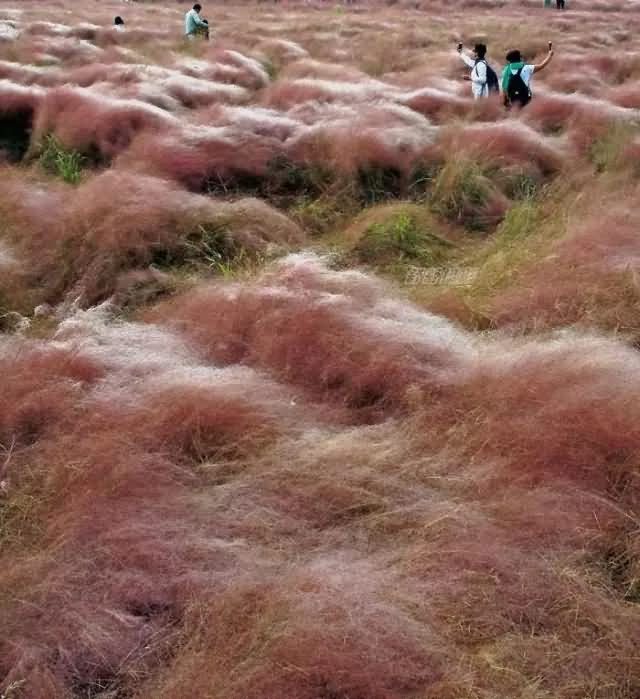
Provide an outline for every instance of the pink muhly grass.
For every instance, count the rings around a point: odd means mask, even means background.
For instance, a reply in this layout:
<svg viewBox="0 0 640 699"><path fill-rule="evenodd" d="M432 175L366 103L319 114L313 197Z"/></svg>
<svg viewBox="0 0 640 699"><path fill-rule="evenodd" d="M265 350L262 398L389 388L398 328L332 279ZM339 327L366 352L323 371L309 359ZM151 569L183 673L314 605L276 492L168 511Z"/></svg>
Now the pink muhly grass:
<svg viewBox="0 0 640 699"><path fill-rule="evenodd" d="M205 56L216 63L213 73L205 72L206 77L210 79L217 80L222 79L216 76L216 71L220 70L224 71L227 67L235 71L235 75L227 74L231 79L228 81L247 88L255 90L268 86L269 81L269 77L266 71L260 62L253 58L238 51L228 49L224 50L214 49Z"/></svg>
<svg viewBox="0 0 640 699"><path fill-rule="evenodd" d="M271 442L277 433L273 422L250 402L242 399L227 396L223 391L202 387L178 385L152 391L145 397L147 402L139 409L134 408L128 411L105 409L104 414L97 414L94 430L99 432L102 421L120 429L144 449L169 454L175 459L184 459L197 462L230 458L241 458L256 452Z"/></svg>
<svg viewBox="0 0 640 699"><path fill-rule="evenodd" d="M570 129L578 136L582 135L584 140L591 131L604 129L625 116L624 111L600 100L593 100L587 97L575 95L542 94L535 97L524 113L525 120L546 132L556 132L566 129Z"/></svg>
<svg viewBox="0 0 640 699"><path fill-rule="evenodd" d="M607 84L619 84L624 82L638 67L638 60L636 56L631 56L627 55L623 52L617 55L613 52L609 52L591 56L588 55L581 58L581 64L588 70L592 70L599 74Z"/></svg>
<svg viewBox="0 0 640 699"><path fill-rule="evenodd" d="M128 272L146 269L153 263L179 264L198 256L197 241L209 232L221 247L219 254L264 252L269 246L285 249L304 241L304 234L292 221L263 202L249 198L233 202L218 202L180 190L172 182L114 169L87 180L75 189L50 187L46 197L34 185L18 180L11 182L7 192L8 198L19 194L25 206L14 207L9 218L18 255L29 263L25 269L19 267L11 272L16 284L24 285L37 280L42 300L55 303L72 297L84 307L106 299L116 291L126 296L126 287L136 283L136 277L125 279ZM155 282L162 282L161 275L156 273ZM0 211L4 205L0 196ZM33 203L30 207L24 197Z"/></svg>
<svg viewBox="0 0 640 699"><path fill-rule="evenodd" d="M296 81L278 81L278 83L267 88L263 94L262 103L269 107L283 109L288 109L307 101L318 101L327 102L334 101L335 97L331 92L319 85L300 83Z"/></svg>
<svg viewBox="0 0 640 699"><path fill-rule="evenodd" d="M519 285L505 290L494 299L492 313L499 325L528 324L541 327L557 327L578 322L588 326L615 328L627 332L633 331L637 318L636 299L639 292L636 271L640 258L640 251L637 241L635 217L630 217L629 213L615 205L604 220L601 213L594 213L567 237L560 240L554 247L553 253L525 270Z"/></svg>
<svg viewBox="0 0 640 699"><path fill-rule="evenodd" d="M448 154L452 151L462 152L478 162L499 166L521 166L526 169L533 169L543 176L550 176L562 167L562 154L555 145L535 132L514 121L505 121L498 124L491 125L481 124L466 128L460 132L456 130L447 135L443 134L443 147Z"/></svg>
<svg viewBox="0 0 640 699"><path fill-rule="evenodd" d="M282 72L282 77L288 80L294 80L304 78L316 78L326 80L344 81L349 80L354 82L363 80L366 81L370 79L366 74L356 69L337 63L327 63L309 59L301 59L287 66Z"/></svg>
<svg viewBox="0 0 640 699"><path fill-rule="evenodd" d="M473 104L470 100L433 88L425 88L421 90L418 90L402 99L402 103L417 112L427 117L435 119L438 121L445 122L456 116L461 116L470 110Z"/></svg>
<svg viewBox="0 0 640 699"><path fill-rule="evenodd" d="M33 113L43 97L44 92L36 88L25 87L9 81L10 80L0 80L0 114L5 115L14 113L29 112Z"/></svg>
<svg viewBox="0 0 640 699"><path fill-rule="evenodd" d="M14 443L20 446L31 443L53 428L57 422L69 414L71 407L78 398L83 385L90 385L99 379L102 374L102 368L86 358L75 355L71 352L34 347L21 349L16 358L0 357L0 369L5 376L0 401L0 441L7 450Z"/></svg>
<svg viewBox="0 0 640 699"><path fill-rule="evenodd" d="M625 387L625 373L638 362L634 352L596 341L584 341L576 346L555 350L530 346L529 351L518 350L497 360L488 362L463 389L476 405L471 409L482 428L478 435L487 454L492 454L504 461L502 478L536 483L551 476L572 480L579 486L605 494L618 489L632 499L638 498L638 491L630 476L633 462L640 450L640 432L635 426L637 417L632 398L635 387ZM543 433L546 440L540 441L538 436Z"/></svg>
<svg viewBox="0 0 640 699"><path fill-rule="evenodd" d="M408 613L393 608L385 598L379 579L380 572L365 564L340 560L339 556L326 556L327 560L292 571L281 581L247 582L231 589L202 607L196 604L188 621L202 640L200 656L194 666L177 661L174 672L191 694L200 695L207 691L202 667L214 667L215 678L230 699L255 699L266 694L273 699L331 697L370 697L374 699L409 697L416 687L436 684L442 674L443 654L428 629L420 629ZM238 667L258 632L265 641L252 658L252 672L225 674L222 667ZM197 614L210 605L210 614L220 620L217 634ZM356 597L351 590L350 580L357 572L366 573L367 579L360 584L360 594ZM160 697L169 697L174 689L171 681ZM361 635L361 623L366 623L370 634ZM269 669L272 662L280 669L274 673Z"/></svg>
<svg viewBox="0 0 640 699"><path fill-rule="evenodd" d="M206 190L208 183L225 188L226 182L237 177L261 177L267 173L269 164L282 150L281 144L273 139L262 138L251 134L219 130L210 134L206 130L196 131L192 134L144 134L137 139L121 160L121 164L173 179L196 191Z"/></svg>
<svg viewBox="0 0 640 699"><path fill-rule="evenodd" d="M139 102L114 100L100 97L87 91L68 88L60 88L47 93L41 104L35 119L33 140L37 142L48 134L52 134L66 147L92 154L97 152L103 159L111 159L128 147L134 137L142 131L156 131L165 129L173 124L172 118L162 111Z"/></svg>
<svg viewBox="0 0 640 699"><path fill-rule="evenodd" d="M149 265L153 258L154 251L175 249L180 245L179 235L173 226L184 221L179 214L187 209L184 195L171 189L169 185L161 181L136 177L122 173L108 172L82 185L74 192L64 192L64 201L56 211L56 215L38 235L40 221L34 217L30 236L22 234L19 245L23 257L32 259L28 274L41 280L44 300L56 302L66 293L72 291L90 304L108 297L117 283L118 274L127 269ZM70 248L74 249L73 260L68 257Z"/></svg>
<svg viewBox="0 0 640 699"><path fill-rule="evenodd" d="M309 166L322 168L329 172L333 172L344 175L353 175L360 171L379 169L392 169L407 176L418 160L416 153L412 153L409 148L400 148L385 139L385 130L362 129L343 127L328 128L312 132L294 139L288 144L288 155L292 161Z"/></svg>
<svg viewBox="0 0 640 699"><path fill-rule="evenodd" d="M270 107L282 109L289 109L306 102L334 103L332 102L355 103L366 102L385 97L393 91L387 84L371 80L358 82L348 82L344 80L326 80L311 78L301 78L297 80L281 80L267 88L263 94L262 103Z"/></svg>
<svg viewBox="0 0 640 699"><path fill-rule="evenodd" d="M626 83L618 87L612 89L609 94L609 99L615 104L621 107L632 109L640 109L640 83L636 81L630 84Z"/></svg>
<svg viewBox="0 0 640 699"><path fill-rule="evenodd" d="M51 86L58 83L59 76L57 72L48 71L38 67L24 66L23 64L12 62L0 61L0 79L8 81L8 85L4 86L5 90L13 85L14 90L28 86Z"/></svg>
<svg viewBox="0 0 640 699"><path fill-rule="evenodd" d="M421 4L428 28L418 26L413 8L331 14L288 7L257 17L254 6L239 6L212 16L220 42L181 44L182 10L174 4L128 3L126 32L113 32L111 11L56 0L0 10L22 33L1 43L0 124L18 134L15 161L51 133L107 170L85 173L73 188L43 173L36 160L0 170L0 307L30 313L38 302L62 303L50 319L34 318L29 329L0 334L0 694L31 699L107 696L146 699L459 699L463 697L632 698L638 686L640 538L638 534L640 438L638 332L637 141L633 126L637 53L632 2L549 12L526 0L524 10L501 0L465 0L466 15L443 1ZM423 163L427 198L409 206L427 229L445 218L462 242L451 260L498 267L499 279L488 287L415 290L428 298L418 308L373 276L309 254L292 255L253 274L253 264L307 240L285 211L305 209L320 217L361 204L361 186L401 196ZM492 48L527 19L521 49L542 56L548 31L585 69L554 61L527 109L507 115L497 101L473 102L438 46L471 39L486 12L498 15L507 33L486 27ZM507 187L523 175L526 204L545 229L505 228L494 242L470 238L471 229L491 234L510 204ZM234 273L235 251L250 267L240 278L206 280L222 252ZM491 333L468 332L422 309L427 306ZM137 287L147 308L131 322L113 302L135 310ZM371 80L352 65L366 62L386 80ZM253 55L272 60L268 75Z"/></svg>
<svg viewBox="0 0 640 699"><path fill-rule="evenodd" d="M300 264L276 270L274 279L265 278L262 286L239 286L231 290L216 286L189 293L152 313L150 317L176 327L199 346L213 362L223 364L244 363L270 372L278 379L301 387L318 399L344 405L359 419L376 420L388 411L401 410L406 407L407 392L414 383L428 388L435 382L441 366L448 362L441 348L437 348L438 326L434 323L432 339L427 332L424 341L427 347L412 346L409 340L385 338L382 342L376 332L393 332L394 323L367 306L375 304L376 291L372 289L368 301L356 297L351 301L341 302L339 275L336 280L337 288L327 287L322 280L322 272L302 260ZM358 295L358 283L344 277L345 291ZM202 324L210 307L218 309L210 323ZM367 311L373 315L365 326L355 320L359 316L366 318ZM424 354L428 359L422 363L414 359ZM326 294L338 294L332 304ZM400 323L397 332L403 332Z"/></svg>
<svg viewBox="0 0 640 699"><path fill-rule="evenodd" d="M66 74L69 83L83 87L88 87L96 83L110 82L111 83L123 84L134 83L140 80L140 76L136 67L123 64L114 65L107 63L100 63L98 62L76 68Z"/></svg>
<svg viewBox="0 0 640 699"><path fill-rule="evenodd" d="M360 340L358 352L348 351L359 334L356 328L349 328L327 308L309 306L308 302L274 298L245 291L232 298L223 291L210 290L182 299L163 312L189 337L206 351L211 360L225 364L242 362L271 372L280 379L301 387L319 398L344 405L365 419L373 419L394 405L401 406L402 397L413 376L413 371L393 350L381 347L373 340L366 346ZM205 328L198 320L213 304L218 310L217 320ZM254 321L257 317L263 318L259 324Z"/></svg>

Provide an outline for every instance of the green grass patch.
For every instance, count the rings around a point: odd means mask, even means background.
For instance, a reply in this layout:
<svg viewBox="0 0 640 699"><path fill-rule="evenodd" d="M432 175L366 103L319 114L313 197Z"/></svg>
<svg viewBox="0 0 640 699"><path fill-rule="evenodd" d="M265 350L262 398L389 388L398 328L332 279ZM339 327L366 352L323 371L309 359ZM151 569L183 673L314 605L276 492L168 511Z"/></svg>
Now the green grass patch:
<svg viewBox="0 0 640 699"><path fill-rule="evenodd" d="M152 266L179 279L187 278L193 275L207 274L229 278L241 277L262 267L269 257L266 253L250 251L235 241L230 233L230 222L221 222L198 224L193 231L187 233L182 244L178 247L171 249L161 249L156 251L152 260Z"/></svg>
<svg viewBox="0 0 640 699"><path fill-rule="evenodd" d="M430 205L433 212L445 219L473 231L486 231L495 224L496 215L491 211L491 204L499 195L498 190L480 165L472 160L464 159L456 159L447 163L441 170L435 179L430 195Z"/></svg>
<svg viewBox="0 0 640 699"><path fill-rule="evenodd" d="M155 251L152 261L152 265L161 269L168 269L187 266L188 267L207 268L211 270L218 271L227 269L232 260L244 253L230 235L228 223L223 222L199 224L191 231L186 234L182 244L174 248L163 248Z"/></svg>
<svg viewBox="0 0 640 699"><path fill-rule="evenodd" d="M304 229L315 235L325 235L336 232L346 220L360 212L360 205L348 196L339 195L324 195L316 198L300 197L287 211L288 215Z"/></svg>
<svg viewBox="0 0 640 699"><path fill-rule="evenodd" d="M40 154L38 159L41 166L46 172L60 178L67 183L74 185L79 183L82 178L82 169L86 162L86 158L78 151L66 149L54 136L50 134L44 140Z"/></svg>
<svg viewBox="0 0 640 699"><path fill-rule="evenodd" d="M530 200L534 198L539 194L541 187L540 183L528 173L515 171L506 174L503 179L502 190L509 199L517 201Z"/></svg>
<svg viewBox="0 0 640 699"><path fill-rule="evenodd" d="M476 257L474 265L478 270L473 289L473 293L482 297L489 295L495 290L508 285L523 262L531 258L530 242L535 236L542 222L542 213L538 204L530 200L525 200L510 209L490 242L480 250Z"/></svg>
<svg viewBox="0 0 640 699"><path fill-rule="evenodd" d="M384 222L372 224L355 246L354 251L359 261L366 264L391 265L406 263L424 266L441 265L455 248L454 244L431 231L412 214L401 211Z"/></svg>
<svg viewBox="0 0 640 699"><path fill-rule="evenodd" d="M261 61L261 64L268 76L270 81L273 82L277 79L279 72L279 67L273 60L269 59L265 59Z"/></svg>

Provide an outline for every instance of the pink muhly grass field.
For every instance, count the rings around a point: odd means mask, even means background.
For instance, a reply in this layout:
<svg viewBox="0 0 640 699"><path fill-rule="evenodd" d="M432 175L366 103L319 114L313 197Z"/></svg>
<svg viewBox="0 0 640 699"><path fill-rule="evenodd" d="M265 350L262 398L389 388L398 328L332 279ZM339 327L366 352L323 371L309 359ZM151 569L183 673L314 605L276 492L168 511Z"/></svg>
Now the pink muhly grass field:
<svg viewBox="0 0 640 699"><path fill-rule="evenodd" d="M346 4L203 5L212 30L211 42L183 40L185 3L0 0L0 697L8 699L500 699L637 699L640 691L640 407L640 304L638 224L640 38L637 2L569 2L564 14L533 0ZM455 45L486 42L494 69L512 47L537 64L553 40L557 57L533 82L533 99L526 109L506 111L498 97L474 102ZM116 14L125 17L125 31L112 28Z"/></svg>

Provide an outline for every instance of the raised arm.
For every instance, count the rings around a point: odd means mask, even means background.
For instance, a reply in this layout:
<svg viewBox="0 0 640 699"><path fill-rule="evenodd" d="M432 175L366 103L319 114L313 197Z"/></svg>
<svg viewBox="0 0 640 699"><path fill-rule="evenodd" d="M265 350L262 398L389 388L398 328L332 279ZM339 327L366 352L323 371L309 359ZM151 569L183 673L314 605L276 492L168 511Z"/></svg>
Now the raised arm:
<svg viewBox="0 0 640 699"><path fill-rule="evenodd" d="M469 56L462 50L461 49L458 53L461 59L468 67L473 68L475 64L474 60Z"/></svg>
<svg viewBox="0 0 640 699"><path fill-rule="evenodd" d="M538 64L534 64L534 72L538 72L542 70L549 64L553 57L554 52L551 48L545 58L542 62Z"/></svg>

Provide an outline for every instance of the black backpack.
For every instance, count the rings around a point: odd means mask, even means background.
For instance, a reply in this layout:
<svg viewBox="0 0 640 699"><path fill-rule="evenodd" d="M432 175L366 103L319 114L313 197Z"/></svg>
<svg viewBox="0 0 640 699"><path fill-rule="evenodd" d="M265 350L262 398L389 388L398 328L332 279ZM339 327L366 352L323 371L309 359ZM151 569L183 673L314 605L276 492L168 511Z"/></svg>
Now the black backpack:
<svg viewBox="0 0 640 699"><path fill-rule="evenodd" d="M522 66L515 74L511 74L508 85L507 94L509 104L518 104L522 107L526 106L531 99L531 92L528 86L524 82L521 76Z"/></svg>
<svg viewBox="0 0 640 699"><path fill-rule="evenodd" d="M492 92L499 93L499 84L498 77L494 70L489 66L486 60L482 59L478 59L476 62L476 65L481 62L484 62L486 67L486 83L488 90L489 94L494 93Z"/></svg>

